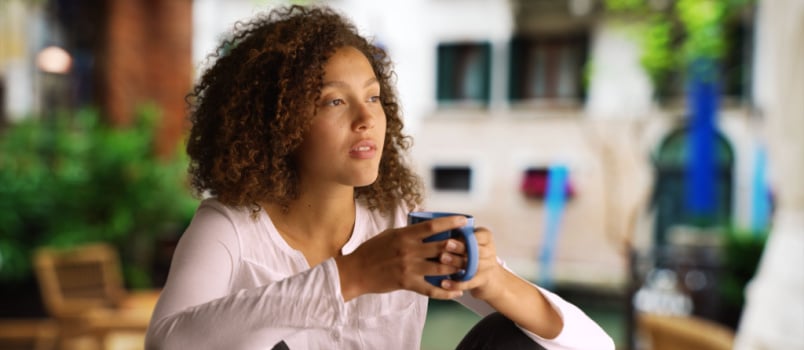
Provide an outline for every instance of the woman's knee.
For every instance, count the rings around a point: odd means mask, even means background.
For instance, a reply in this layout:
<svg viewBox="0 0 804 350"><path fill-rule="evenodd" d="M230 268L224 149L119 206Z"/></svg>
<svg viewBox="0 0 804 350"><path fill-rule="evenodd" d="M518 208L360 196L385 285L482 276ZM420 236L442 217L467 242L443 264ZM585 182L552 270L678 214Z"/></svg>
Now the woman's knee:
<svg viewBox="0 0 804 350"><path fill-rule="evenodd" d="M498 312L495 312L485 317L476 324L467 334L457 346L456 350L502 349L523 350L543 350L544 348L538 344L524 333L514 322Z"/></svg>

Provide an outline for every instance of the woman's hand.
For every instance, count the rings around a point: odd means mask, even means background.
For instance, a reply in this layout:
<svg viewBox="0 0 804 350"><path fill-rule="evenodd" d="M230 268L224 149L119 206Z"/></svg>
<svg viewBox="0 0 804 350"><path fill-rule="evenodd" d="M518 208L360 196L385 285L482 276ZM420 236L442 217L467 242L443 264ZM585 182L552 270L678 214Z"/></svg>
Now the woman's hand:
<svg viewBox="0 0 804 350"><path fill-rule="evenodd" d="M345 302L366 293L383 293L401 289L410 290L437 299L453 299L462 295L462 290L448 290L431 285L424 279L424 275L446 275L458 272L464 266L456 260L451 263L442 263L437 258L442 257L448 250L447 246L457 246L455 239L423 243L424 239L437 233L461 227L466 224L466 218L462 216L452 216L430 220L417 224L385 231L363 243L351 254L335 258L340 274L341 288Z"/></svg>
<svg viewBox="0 0 804 350"><path fill-rule="evenodd" d="M477 227L475 230L475 236L477 240L479 254L478 269L476 275L468 281L462 282L450 280L446 280L442 281L442 287L447 290L458 291L469 290L473 297L482 300L489 301L500 296L504 291L505 284L504 277L505 270L498 262L492 234L489 230L483 227ZM450 239L450 243L446 244L447 251L440 256L441 263L449 264L460 267L465 263L466 257L466 251L464 243L458 240Z"/></svg>
<svg viewBox="0 0 804 350"><path fill-rule="evenodd" d="M479 264L477 273L471 280L462 282L447 280L442 281L442 286L445 290L454 291L461 291L468 290L474 298L482 300L520 326L546 339L551 339L557 336L563 329L563 319L536 287L515 275L501 266L497 259L492 233L487 228L477 227L475 233L479 250ZM449 254L440 256L441 261L452 260L464 261L466 251L463 243L459 241L454 241L454 249L448 249Z"/></svg>

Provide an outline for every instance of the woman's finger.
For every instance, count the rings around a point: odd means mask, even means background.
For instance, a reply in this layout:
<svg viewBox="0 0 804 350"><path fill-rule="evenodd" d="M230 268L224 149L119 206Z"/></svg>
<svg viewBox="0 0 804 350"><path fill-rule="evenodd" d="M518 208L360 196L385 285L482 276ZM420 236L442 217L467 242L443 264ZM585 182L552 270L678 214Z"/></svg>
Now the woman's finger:
<svg viewBox="0 0 804 350"><path fill-rule="evenodd" d="M428 282L423 279L421 285L414 291L434 299L446 300L455 299L463 295L463 290L449 290L432 285Z"/></svg>
<svg viewBox="0 0 804 350"><path fill-rule="evenodd" d="M439 261L443 264L446 264L461 269L465 268L467 264L467 258L464 256L445 252L440 255Z"/></svg>
<svg viewBox="0 0 804 350"><path fill-rule="evenodd" d="M457 273L464 268L461 266L455 266L451 264L447 264L437 261L423 260L423 261L412 266L408 271L409 275L404 277L406 278L423 279L424 276L451 275Z"/></svg>
<svg viewBox="0 0 804 350"><path fill-rule="evenodd" d="M456 254L465 254L466 252L465 243L457 239L448 239L443 242L443 249L448 252Z"/></svg>
<svg viewBox="0 0 804 350"><path fill-rule="evenodd" d="M448 245L446 241L434 241L432 242L420 242L415 246L411 249L415 249L415 252L412 253L413 256L427 258L438 258L445 252L449 252Z"/></svg>
<svg viewBox="0 0 804 350"><path fill-rule="evenodd" d="M463 290L446 290L437 286L434 286L425 280L423 276L449 275L457 272L461 269L436 262L427 262L417 267L417 270L422 272L417 273L413 273L405 277L404 289L410 290L427 296L431 298L446 300L447 299L453 299L459 297L463 294Z"/></svg>
<svg viewBox="0 0 804 350"><path fill-rule="evenodd" d="M452 216L436 218L412 225L407 226L406 230L416 238L422 240L438 233L447 231L465 226L467 221L466 217L458 215Z"/></svg>
<svg viewBox="0 0 804 350"><path fill-rule="evenodd" d="M460 291L471 290L479 285L479 281L476 277L467 281L462 281L464 282L459 281L451 280L446 279L442 281L441 286L444 289L450 291Z"/></svg>
<svg viewBox="0 0 804 350"><path fill-rule="evenodd" d="M475 230L475 237L477 241L478 245L483 246L493 242L493 238L491 232L487 228L483 227L476 227Z"/></svg>

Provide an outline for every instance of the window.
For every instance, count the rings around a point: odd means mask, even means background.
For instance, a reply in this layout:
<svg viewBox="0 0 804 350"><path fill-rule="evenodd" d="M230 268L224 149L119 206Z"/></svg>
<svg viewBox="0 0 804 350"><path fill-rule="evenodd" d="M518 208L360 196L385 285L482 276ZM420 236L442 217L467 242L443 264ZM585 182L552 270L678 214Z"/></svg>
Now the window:
<svg viewBox="0 0 804 350"><path fill-rule="evenodd" d="M750 78L752 74L752 59L753 45L751 35L753 28L749 25L743 22L739 22L727 26L726 30L727 50L722 61L722 87L724 95L743 100L748 99L749 91L751 82Z"/></svg>
<svg viewBox="0 0 804 350"><path fill-rule="evenodd" d="M548 167L533 167L525 170L521 185L521 192L527 197L533 199L543 199L547 196L548 188L551 178L551 169ZM574 196L574 188L569 178L563 180L565 183L563 197L570 198Z"/></svg>
<svg viewBox="0 0 804 350"><path fill-rule="evenodd" d="M676 225L697 225L701 219L689 213L685 201L686 187L690 185L685 173L689 154L689 128L681 127L668 134L662 142L657 156L653 162L658 176L654 190L652 202L657 214L655 224L655 244L662 247L666 244L670 228ZM715 226L726 227L731 217L734 156L732 147L724 136L717 130L714 148L714 199L715 205L713 218L709 218Z"/></svg>
<svg viewBox="0 0 804 350"><path fill-rule="evenodd" d="M537 37L516 37L511 42L509 94L510 101L534 101L565 102L576 104L584 98L583 83L583 68L587 59L587 49L588 41L586 35L571 36Z"/></svg>
<svg viewBox="0 0 804 350"><path fill-rule="evenodd" d="M445 43L439 44L437 54L437 99L440 104L488 105L490 93L491 44L487 43Z"/></svg>
<svg viewBox="0 0 804 350"><path fill-rule="evenodd" d="M434 187L436 190L453 191L469 191L471 188L471 168L464 166L435 166L433 170Z"/></svg>

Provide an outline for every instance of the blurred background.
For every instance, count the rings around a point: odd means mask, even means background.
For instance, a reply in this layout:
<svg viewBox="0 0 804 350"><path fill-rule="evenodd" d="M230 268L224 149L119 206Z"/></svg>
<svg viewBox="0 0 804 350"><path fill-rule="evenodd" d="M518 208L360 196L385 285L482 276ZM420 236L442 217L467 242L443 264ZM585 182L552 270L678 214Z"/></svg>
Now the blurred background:
<svg viewBox="0 0 804 350"><path fill-rule="evenodd" d="M762 333L777 324L761 311L749 313L746 289L753 278L758 310L787 312L781 329L804 330L802 272L791 270L804 256L804 187L797 179L804 170L804 105L804 6L800 0L445 0L378 1L336 0L291 2L334 6L350 17L362 32L388 51L395 63L407 132L415 138L412 160L427 185L427 209L469 213L494 232L499 256L519 275L558 293L584 310L610 334L620 349L706 349L755 348L804 349L801 338ZM183 138L187 130L185 96L208 63L205 59L237 21L288 2L259 0L1 0L0 5L0 348L78 348L139 349L152 306L166 277L173 249L198 204L187 188ZM456 303L432 301L421 349L452 349L479 318ZM762 291L776 288L784 277L791 280L773 306ZM787 237L769 259L770 237Z"/></svg>

